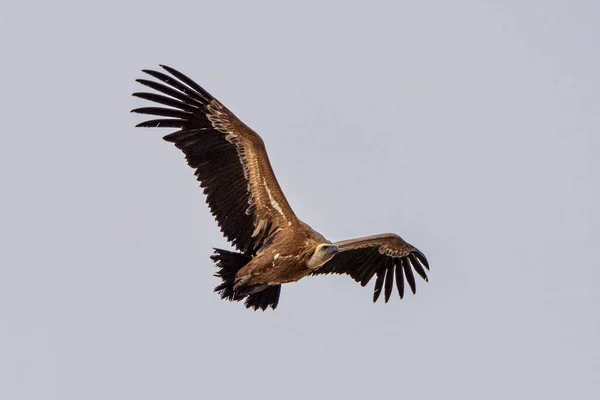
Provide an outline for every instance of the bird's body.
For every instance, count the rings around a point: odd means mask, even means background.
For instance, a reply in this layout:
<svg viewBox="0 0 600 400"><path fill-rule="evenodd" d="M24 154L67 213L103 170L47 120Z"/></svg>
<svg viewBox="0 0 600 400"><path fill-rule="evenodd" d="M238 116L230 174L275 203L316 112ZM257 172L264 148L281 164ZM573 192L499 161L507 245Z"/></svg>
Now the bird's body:
<svg viewBox="0 0 600 400"><path fill-rule="evenodd" d="M224 282L215 289L224 298L238 301L244 299L247 307L264 309L277 306L282 284L294 282L308 275L336 273L349 275L364 286L376 275L374 302L385 288L386 303L392 293L394 278L401 298L404 293L404 277L414 294L415 286L412 268L427 281L424 267L428 269L427 260L421 252L395 234L377 235L333 243L298 218L292 210L275 177L262 139L212 96L188 77L169 67L162 66L171 75L149 70L144 71L161 82L139 79L140 83L163 94L141 92L133 95L167 106L139 108L133 112L168 117L144 122L137 126L180 128L164 137L184 152L189 165L196 170L196 175L207 196L207 202L224 235L240 252L216 249L212 258L220 269L216 275Z"/></svg>
<svg viewBox="0 0 600 400"><path fill-rule="evenodd" d="M245 280L251 285L257 285L264 284L271 285L294 282L310 274L316 266L312 268L306 263L319 244L330 243L324 237L306 225L301 223L299 228L292 226L284 227L274 236L272 241L261 248L247 265L238 272L237 279Z"/></svg>

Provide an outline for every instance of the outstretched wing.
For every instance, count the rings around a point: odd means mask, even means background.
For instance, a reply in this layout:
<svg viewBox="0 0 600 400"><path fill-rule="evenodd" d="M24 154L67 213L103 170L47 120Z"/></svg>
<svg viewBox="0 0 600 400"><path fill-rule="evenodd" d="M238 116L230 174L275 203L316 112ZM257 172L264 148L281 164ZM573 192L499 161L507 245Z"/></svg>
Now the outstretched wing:
<svg viewBox="0 0 600 400"><path fill-rule="evenodd" d="M207 202L224 236L241 251L248 254L255 252L272 232L297 220L276 179L269 161L264 144L259 135L240 121L237 117L199 85L183 74L167 66L161 66L169 75L159 71L143 70L156 80L137 79L138 82L161 93L137 92L132 95L163 105L159 107L134 108L133 113L147 114L160 117L140 123L137 127L162 127L179 129L163 138L183 151L189 165L196 170L196 176L207 197Z"/></svg>
<svg viewBox="0 0 600 400"><path fill-rule="evenodd" d="M404 297L404 278L408 283L412 292L416 294L416 285L413 270L426 281L428 281L425 269L429 270L429 264L424 254L395 234L381 234L333 243L339 247L339 253L312 274L347 274L364 287L376 274L375 290L374 288L373 302L377 301L383 289L385 293L385 302L387 303L393 290L394 276L400 298Z"/></svg>

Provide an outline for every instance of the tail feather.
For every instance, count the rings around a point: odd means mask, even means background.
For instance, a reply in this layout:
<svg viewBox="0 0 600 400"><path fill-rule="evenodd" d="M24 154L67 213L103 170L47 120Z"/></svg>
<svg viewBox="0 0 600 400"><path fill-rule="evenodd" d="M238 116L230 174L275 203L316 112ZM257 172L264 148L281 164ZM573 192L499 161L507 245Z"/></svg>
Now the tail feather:
<svg viewBox="0 0 600 400"><path fill-rule="evenodd" d="M251 260L251 257L242 254L214 248L215 252L211 257L211 258L216 264L219 270L214 276L221 278L223 282L213 290L218 292L222 299L226 299L232 301L240 301L245 297L234 290L235 279L237 272Z"/></svg>
<svg viewBox="0 0 600 400"><path fill-rule="evenodd" d="M215 248L215 251L211 258L219 269L215 276L221 278L223 282L213 290L218 292L221 298L231 301L240 301L246 298L245 307L249 308L266 310L269 306L273 309L277 308L280 294L281 285L272 286L258 292L250 294L246 291L242 292L235 287L235 280L237 272L251 260L251 257L243 254Z"/></svg>
<svg viewBox="0 0 600 400"><path fill-rule="evenodd" d="M248 296L245 302L245 306L248 308L252 307L255 311L259 308L263 310L270 306L273 310L277 307L280 295L281 285L268 287L268 288L257 293L254 293Z"/></svg>

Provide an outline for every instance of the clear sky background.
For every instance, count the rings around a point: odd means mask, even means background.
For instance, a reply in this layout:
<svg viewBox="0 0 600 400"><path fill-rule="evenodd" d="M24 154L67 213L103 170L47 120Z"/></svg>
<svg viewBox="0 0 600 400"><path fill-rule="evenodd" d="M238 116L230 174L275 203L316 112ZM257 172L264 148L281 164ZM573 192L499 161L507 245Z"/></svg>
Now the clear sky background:
<svg viewBox="0 0 600 400"><path fill-rule="evenodd" d="M506 399L598 399L600 395L600 270L597 256L600 236L600 16L598 1L536 1L302 2L154 1L81 3L73 1L3 3L0 14L2 143L0 157L2 180L0 290L0 399L305 399L309 398ZM276 174L296 214L331 240L394 231L424 251L431 263L430 283L418 282L417 295L372 305L372 285L364 289L346 276L311 277L283 288L279 309L262 313L220 300L212 291L218 282L209 258L212 246L228 248L209 212L200 189L181 152L160 138L170 131L134 129L143 118L128 111L148 104L129 95L143 88L134 82L142 68L156 68L160 62L175 67L197 80L264 138Z"/></svg>

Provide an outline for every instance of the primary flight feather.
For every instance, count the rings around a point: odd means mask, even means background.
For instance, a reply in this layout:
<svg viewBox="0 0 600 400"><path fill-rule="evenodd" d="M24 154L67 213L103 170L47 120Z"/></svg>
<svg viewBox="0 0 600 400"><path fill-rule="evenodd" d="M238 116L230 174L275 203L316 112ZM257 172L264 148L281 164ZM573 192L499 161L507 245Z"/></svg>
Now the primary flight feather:
<svg viewBox="0 0 600 400"><path fill-rule="evenodd" d="M190 167L194 168L210 209L225 236L239 252L216 249L212 259L219 269L216 274L223 282L214 289L225 299L237 301L244 300L246 307L256 309L277 308L282 284L296 281L308 275L329 274L347 274L363 286L376 276L373 302L377 301L383 290L386 303L390 298L395 281L399 296L403 298L405 279L414 294L416 290L413 270L426 281L429 264L424 254L395 234L381 234L332 243L298 218L291 208L276 179L269 161L264 143L260 136L241 121L221 103L195 82L175 69L161 65L167 73L151 70L142 70L155 80L137 79L140 83L159 93L135 92L134 96L157 103L163 106L136 108L132 112L160 117L140 123L137 127L162 127L179 129L163 138L182 150Z"/></svg>

